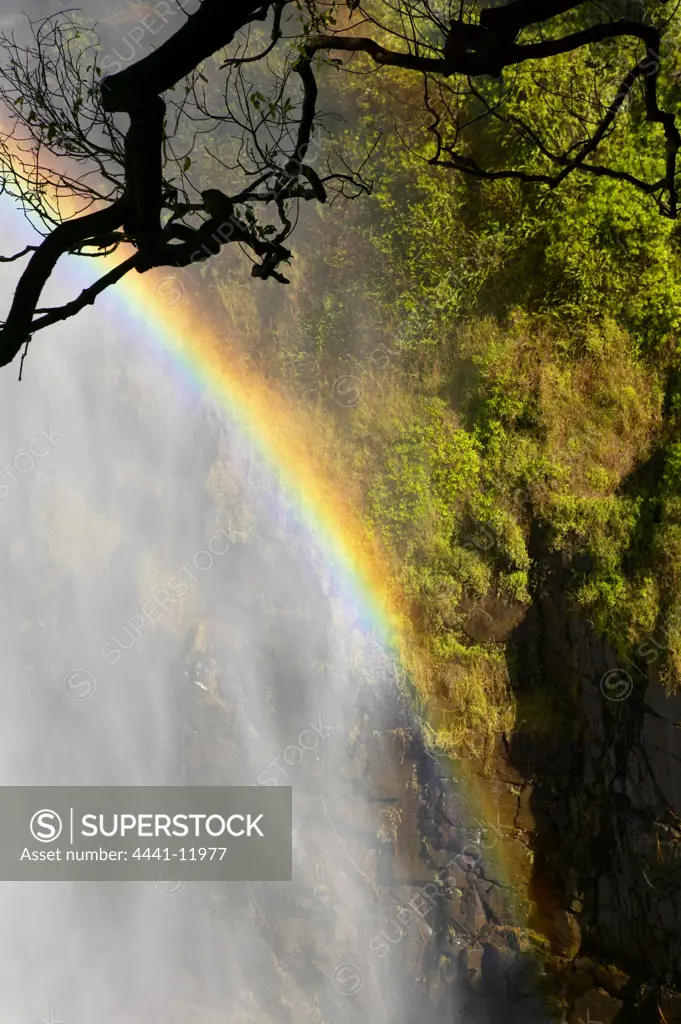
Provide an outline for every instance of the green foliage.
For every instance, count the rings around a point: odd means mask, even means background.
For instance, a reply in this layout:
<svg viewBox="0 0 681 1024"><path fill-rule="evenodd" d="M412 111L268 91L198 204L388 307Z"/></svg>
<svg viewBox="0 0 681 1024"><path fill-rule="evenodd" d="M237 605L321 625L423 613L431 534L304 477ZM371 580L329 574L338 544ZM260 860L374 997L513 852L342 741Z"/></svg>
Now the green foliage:
<svg viewBox="0 0 681 1024"><path fill-rule="evenodd" d="M406 420L401 416L391 424L381 424L391 432L385 452L366 494L366 512L369 522L381 531L384 540L404 558L413 558L423 543L422 526L429 522L437 524L437 532L444 537L451 536L457 517L457 509L464 494L474 486L479 473L479 458L473 438L464 431L454 429L447 416L445 404L438 398L427 398L414 411L414 420Z"/></svg>
<svg viewBox="0 0 681 1024"><path fill-rule="evenodd" d="M621 651L632 651L665 627L663 677L673 684L681 674L681 527L681 452L678 332L681 325L681 231L648 200L621 181L575 173L554 190L515 181L478 182L430 166L420 124L403 113L420 100L401 76L350 76L328 69L327 94L340 95L349 119L336 132L351 162L379 137L372 167L375 183L372 198L309 216L299 243L292 300L257 341L291 393L305 392L332 416L369 527L394 557L401 588L410 598L436 667L440 735L454 742L510 726L516 713L499 638L484 639L471 627L472 615L490 599L521 614L537 594L549 557L574 565L572 600ZM546 79L529 63L519 69L513 110L560 146L573 130L558 108L566 89L592 97L583 54L558 58ZM636 173L654 173L660 150L657 126L646 125L635 103L604 145L603 159ZM482 125L474 147L539 166L541 159L525 140ZM517 709L524 727L547 731L561 719L553 694L532 690ZM334 400L334 382L348 373L359 383L357 403L348 408ZM673 81L661 81L665 101L675 102ZM377 346L388 355L382 363L373 357Z"/></svg>

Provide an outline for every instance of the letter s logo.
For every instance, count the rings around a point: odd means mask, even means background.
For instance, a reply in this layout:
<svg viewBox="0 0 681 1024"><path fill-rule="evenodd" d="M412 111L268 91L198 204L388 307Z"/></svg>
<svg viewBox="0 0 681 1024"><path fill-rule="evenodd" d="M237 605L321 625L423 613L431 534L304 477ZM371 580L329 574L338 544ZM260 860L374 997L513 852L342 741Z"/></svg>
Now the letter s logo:
<svg viewBox="0 0 681 1024"><path fill-rule="evenodd" d="M35 840L45 843L54 841L61 834L62 828L62 822L60 816L55 812L49 809L44 809L35 813L32 817L30 823L30 830Z"/></svg>

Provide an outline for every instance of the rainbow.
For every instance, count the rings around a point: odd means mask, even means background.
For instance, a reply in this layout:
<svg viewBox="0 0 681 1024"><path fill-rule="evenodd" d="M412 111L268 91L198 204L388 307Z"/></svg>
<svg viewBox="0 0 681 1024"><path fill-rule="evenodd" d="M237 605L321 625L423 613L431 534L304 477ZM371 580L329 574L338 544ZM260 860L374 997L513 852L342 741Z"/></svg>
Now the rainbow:
<svg viewBox="0 0 681 1024"><path fill-rule="evenodd" d="M251 447L281 496L282 503L295 509L296 517L348 588L356 592L358 605L367 610L382 643L404 658L406 637L411 633L408 617L389 581L391 577L385 558L364 531L339 483L315 456L315 444L311 428L300 408L294 415L288 398L261 374L249 367L239 346L203 321L195 305L187 298L166 312L155 298L159 285L171 281L182 290L181 278L153 273L142 276L133 272L122 281L121 296L128 313L136 317L153 343L172 356L182 375L215 401Z"/></svg>
<svg viewBox="0 0 681 1024"><path fill-rule="evenodd" d="M114 302L141 328L140 334L164 359L169 356L182 379L221 409L227 421L255 454L271 492L290 509L340 587L343 597L357 608L361 620L390 657L412 703L415 720L431 743L436 733L429 724L428 702L423 684L429 674L428 657L412 621L408 606L395 581L397 576L385 552L367 530L347 494L348 489L323 456L313 421L299 402L293 410L289 398L249 363L241 346L207 323L187 294L179 274L165 270L140 275L132 271L113 289ZM489 786L483 785L465 757L451 764L451 773L465 789L467 798L475 813L475 821L491 827L495 840L494 860L509 887L517 875L518 851L510 837L494 829L496 815ZM112 267L117 261L111 255L95 262ZM83 275L68 272L72 281Z"/></svg>

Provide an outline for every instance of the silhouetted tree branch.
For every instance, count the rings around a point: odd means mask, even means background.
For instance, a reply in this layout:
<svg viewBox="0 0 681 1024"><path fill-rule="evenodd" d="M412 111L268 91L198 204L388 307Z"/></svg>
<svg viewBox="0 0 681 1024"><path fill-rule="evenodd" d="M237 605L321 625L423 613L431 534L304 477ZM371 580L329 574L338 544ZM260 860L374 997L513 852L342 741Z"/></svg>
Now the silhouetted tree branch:
<svg viewBox="0 0 681 1024"><path fill-rule="evenodd" d="M0 136L4 188L43 224L45 238L28 259L0 334L0 366L10 362L36 331L73 315L132 269L141 274L154 267L186 267L217 255L225 244L236 242L252 257L252 276L287 282L279 267L292 256L285 243L294 229L300 200L328 201L331 194L357 195L370 189L361 168L316 171L310 149L320 123L317 77L335 54L379 68L412 73L423 80L424 128L434 143L428 161L483 179L513 178L554 188L574 172L610 177L651 196L664 216L678 216L677 161L681 140L673 112L659 104L662 38L672 7L657 0L585 2L518 0L493 5L477 0L447 0L436 8L427 0L326 0L201 0L197 9L154 51L109 76L102 76L99 38L63 15L34 24L28 43L7 35L0 49L0 97L9 127ZM584 52L590 58L614 46L630 59L616 95L606 103L595 102L588 117L575 110L580 135L561 148L513 109L513 85L505 85L504 73L532 62L548 65L561 55ZM611 166L599 159L602 146L639 87L644 118L662 130L664 171L651 182L622 166ZM46 312L39 312L41 294L60 257L68 253L91 257L114 251L121 245L131 246L135 253L76 298ZM531 153L509 167L482 160L469 141L471 128L484 120L519 138ZM217 185L195 181L197 155L217 169Z"/></svg>

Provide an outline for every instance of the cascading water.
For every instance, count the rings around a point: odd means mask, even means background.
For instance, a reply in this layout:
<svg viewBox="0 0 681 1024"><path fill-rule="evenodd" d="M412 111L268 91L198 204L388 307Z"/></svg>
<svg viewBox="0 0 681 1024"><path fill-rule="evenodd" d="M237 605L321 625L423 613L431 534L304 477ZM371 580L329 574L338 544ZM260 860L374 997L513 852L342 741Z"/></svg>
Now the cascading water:
<svg viewBox="0 0 681 1024"><path fill-rule="evenodd" d="M0 515L4 526L2 636L5 676L0 698L0 785L291 785L293 796L293 882L0 883L0 1019L15 1024L335 1024L364 1021L404 1024L494 1020L506 1001L506 982L479 1000L481 932L505 921L503 853L489 879L482 865L478 831L464 826L460 798L425 780L435 763L422 747L417 724L375 628L376 615L330 549L276 479L283 451L266 464L236 415L227 416L211 390L201 391L184 363L157 344L152 298L145 298L146 320L129 317L120 296L131 282L76 317L33 338L20 385L9 367L0 379ZM111 23L104 61L124 64L160 42L155 33L122 35L115 4L102 1L86 12ZM64 258L40 300L47 307L77 294L85 281ZM2 252L16 252L36 237L3 199L7 223ZM152 291L165 332L184 290L170 277L170 288ZM4 267L0 301L8 309L20 263ZM518 1006L524 1023L546 1019L532 1002L528 985ZM57 5L32 0L34 17L51 15ZM475 945L476 970L464 954ZM19 24L10 10L0 24Z"/></svg>
<svg viewBox="0 0 681 1024"><path fill-rule="evenodd" d="M427 974L433 924L419 879L400 891L392 887L394 838L411 765L398 756L401 704L389 664L323 558L245 442L207 398L186 387L173 366L153 355L142 334L109 301L34 343L21 385L10 372L1 380L4 533L2 634L5 674L0 711L0 765L3 785L277 784L293 786L294 870L292 883L0 883L2 1020L75 1024L256 1022L453 1020L453 1009L417 980Z"/></svg>

